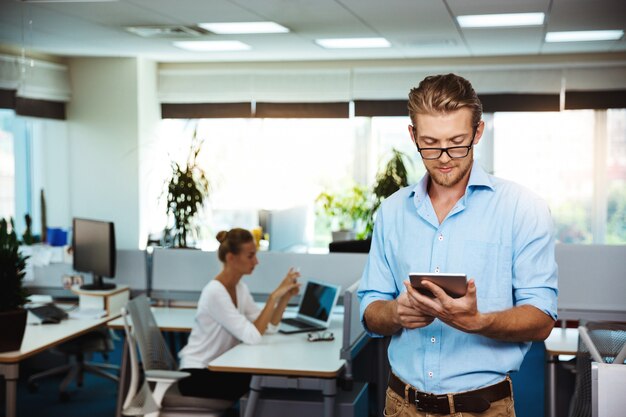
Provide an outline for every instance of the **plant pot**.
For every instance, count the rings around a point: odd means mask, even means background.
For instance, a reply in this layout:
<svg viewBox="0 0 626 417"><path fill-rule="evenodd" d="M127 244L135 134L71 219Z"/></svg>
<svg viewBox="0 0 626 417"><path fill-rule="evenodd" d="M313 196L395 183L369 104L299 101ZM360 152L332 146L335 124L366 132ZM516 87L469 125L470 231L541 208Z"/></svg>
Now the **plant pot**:
<svg viewBox="0 0 626 417"><path fill-rule="evenodd" d="M332 234L332 240L333 242L338 241L356 240L356 232L352 230L339 230L337 231L333 231Z"/></svg>
<svg viewBox="0 0 626 417"><path fill-rule="evenodd" d="M20 350L26 326L27 314L27 310L23 309L18 309L4 312L0 312L0 336L0 352L4 352Z"/></svg>

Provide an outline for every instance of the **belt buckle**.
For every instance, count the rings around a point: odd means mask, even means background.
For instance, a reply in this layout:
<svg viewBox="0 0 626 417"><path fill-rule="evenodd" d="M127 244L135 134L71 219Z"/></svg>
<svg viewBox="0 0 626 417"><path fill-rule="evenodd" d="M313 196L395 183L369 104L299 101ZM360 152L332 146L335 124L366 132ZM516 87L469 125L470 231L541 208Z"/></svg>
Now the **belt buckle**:
<svg viewBox="0 0 626 417"><path fill-rule="evenodd" d="M429 394L416 392L415 395L415 406L417 411L439 413L445 410L440 410L438 402L439 396L433 394Z"/></svg>

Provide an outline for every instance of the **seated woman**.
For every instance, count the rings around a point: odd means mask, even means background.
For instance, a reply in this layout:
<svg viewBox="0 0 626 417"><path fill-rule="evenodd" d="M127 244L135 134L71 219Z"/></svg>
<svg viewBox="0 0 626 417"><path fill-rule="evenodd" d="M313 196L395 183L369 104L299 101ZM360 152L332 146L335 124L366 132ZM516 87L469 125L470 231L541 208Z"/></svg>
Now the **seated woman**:
<svg viewBox="0 0 626 417"><path fill-rule="evenodd" d="M219 242L218 257L223 264L223 270L204 287L199 298L195 320L187 345L179 353L181 370L191 373L191 376L180 380L178 384L180 392L187 396L216 398L236 401L248 391L251 375L245 374L210 371L207 367L209 362L240 343L255 344L260 342L263 334L276 331L289 300L298 293L300 284L296 281L300 274L292 268L279 285L270 295L263 309L256 305L246 284L241 281L242 277L252 273L258 262L255 242L252 235L248 230L237 228L227 231L220 231L216 237Z"/></svg>

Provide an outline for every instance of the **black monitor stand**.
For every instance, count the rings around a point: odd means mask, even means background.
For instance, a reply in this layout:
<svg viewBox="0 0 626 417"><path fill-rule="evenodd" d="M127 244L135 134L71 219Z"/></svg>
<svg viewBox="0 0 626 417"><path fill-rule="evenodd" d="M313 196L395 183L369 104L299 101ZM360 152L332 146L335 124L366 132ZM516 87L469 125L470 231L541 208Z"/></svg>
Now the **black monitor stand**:
<svg viewBox="0 0 626 417"><path fill-rule="evenodd" d="M108 283L104 283L101 276L93 274L93 279L92 284L85 284L81 286L80 285L80 289L85 290L111 290L116 288L116 284Z"/></svg>

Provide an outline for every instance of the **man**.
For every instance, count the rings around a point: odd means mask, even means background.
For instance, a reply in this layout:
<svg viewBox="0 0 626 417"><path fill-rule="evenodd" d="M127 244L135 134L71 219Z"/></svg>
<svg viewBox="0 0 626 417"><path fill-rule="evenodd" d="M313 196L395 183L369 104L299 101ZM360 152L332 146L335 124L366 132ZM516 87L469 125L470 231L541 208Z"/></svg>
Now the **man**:
<svg viewBox="0 0 626 417"><path fill-rule="evenodd" d="M422 158L427 173L417 185L404 188L385 200L378 211L369 258L360 285L361 317L367 331L374 337L392 335L388 353L391 369L384 415L410 416L445 415L457 413L475 416L514 416L512 389L508 373L519 369L530 342L544 340L550 333L556 317L557 278L551 217L547 205L534 194L518 185L489 175L473 160L473 147L478 144L483 133L482 105L468 80L453 74L426 77L409 95L410 136ZM465 296L451 299L440 287L428 282L424 284L436 297L430 298L416 291L408 280L409 272L464 273L469 277Z"/></svg>

